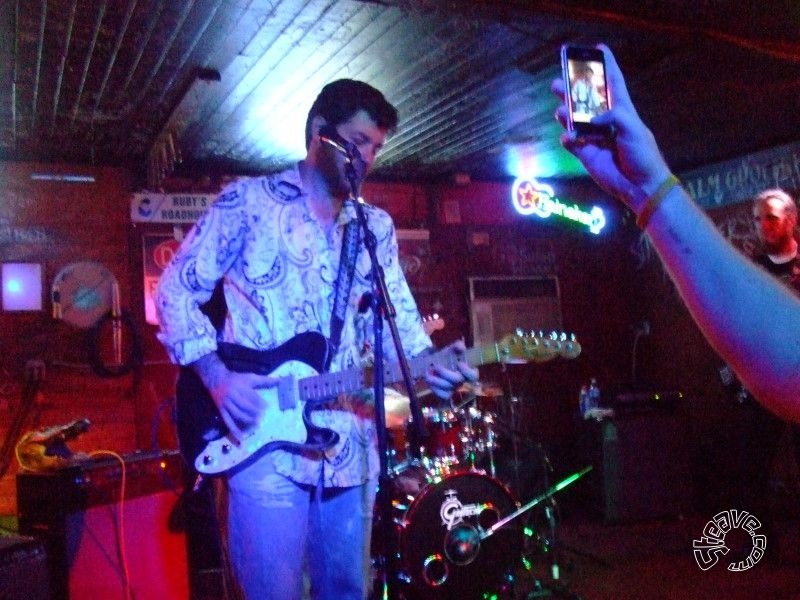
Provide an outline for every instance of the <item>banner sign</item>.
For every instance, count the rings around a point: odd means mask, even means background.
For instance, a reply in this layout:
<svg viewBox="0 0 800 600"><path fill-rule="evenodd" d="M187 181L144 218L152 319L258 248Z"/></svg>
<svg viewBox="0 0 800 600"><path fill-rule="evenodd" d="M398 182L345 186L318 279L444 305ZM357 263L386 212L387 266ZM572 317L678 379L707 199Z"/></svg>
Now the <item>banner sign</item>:
<svg viewBox="0 0 800 600"><path fill-rule="evenodd" d="M145 313L146 323L154 325L158 324L155 307L155 290L162 272L171 261L178 249L179 243L173 236L165 234L143 234L143 284Z"/></svg>
<svg viewBox="0 0 800 600"><path fill-rule="evenodd" d="M132 196L130 211L132 221L140 223L178 223L193 224L202 216L215 197L215 194L174 194L152 193L137 193Z"/></svg>
<svg viewBox="0 0 800 600"><path fill-rule="evenodd" d="M736 159L704 167L681 174L681 180L685 188L699 205L706 209L752 200L761 191L771 188L779 187L788 191L800 189L800 143L793 143Z"/></svg>

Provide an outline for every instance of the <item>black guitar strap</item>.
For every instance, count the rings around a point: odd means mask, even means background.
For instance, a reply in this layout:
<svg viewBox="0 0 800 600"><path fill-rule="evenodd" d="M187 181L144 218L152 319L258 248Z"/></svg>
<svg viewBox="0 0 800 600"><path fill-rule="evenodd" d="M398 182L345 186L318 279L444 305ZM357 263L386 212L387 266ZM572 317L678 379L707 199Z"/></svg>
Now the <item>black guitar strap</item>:
<svg viewBox="0 0 800 600"><path fill-rule="evenodd" d="M341 334L343 329L348 300L353 279L360 241L360 229L358 220L354 217L344 227L339 267L336 280L334 301L331 319L330 335L329 342L331 351L325 367L326 372L330 366L330 361L337 352L341 341ZM348 199L342 207L342 211L348 210L352 211L353 199Z"/></svg>

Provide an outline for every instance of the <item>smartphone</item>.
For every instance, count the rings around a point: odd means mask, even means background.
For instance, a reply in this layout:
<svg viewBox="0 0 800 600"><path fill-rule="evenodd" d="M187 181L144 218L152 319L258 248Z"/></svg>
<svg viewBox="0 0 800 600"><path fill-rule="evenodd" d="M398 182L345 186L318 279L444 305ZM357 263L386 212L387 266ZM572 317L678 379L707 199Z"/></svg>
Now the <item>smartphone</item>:
<svg viewBox="0 0 800 600"><path fill-rule="evenodd" d="M590 47L563 45L561 49L561 59L565 88L565 98L568 109L568 130L576 132L580 135L597 134L605 135L608 131L608 127L590 124L592 118L606 111L611 107L606 77L605 58L602 50Z"/></svg>

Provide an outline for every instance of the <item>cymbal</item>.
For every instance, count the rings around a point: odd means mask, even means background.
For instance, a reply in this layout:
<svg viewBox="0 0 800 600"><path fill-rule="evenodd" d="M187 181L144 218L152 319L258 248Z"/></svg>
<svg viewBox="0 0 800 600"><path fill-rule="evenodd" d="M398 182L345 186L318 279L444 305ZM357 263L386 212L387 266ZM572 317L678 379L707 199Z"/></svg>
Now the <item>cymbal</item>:
<svg viewBox="0 0 800 600"><path fill-rule="evenodd" d="M410 398L391 388L384 388L385 423L387 428L391 430L400 430L404 428L411 415L410 408Z"/></svg>
<svg viewBox="0 0 800 600"><path fill-rule="evenodd" d="M503 395L503 391L501 387L496 384L479 382L473 383L466 382L460 386L457 391L463 394L473 394L480 397L492 399Z"/></svg>

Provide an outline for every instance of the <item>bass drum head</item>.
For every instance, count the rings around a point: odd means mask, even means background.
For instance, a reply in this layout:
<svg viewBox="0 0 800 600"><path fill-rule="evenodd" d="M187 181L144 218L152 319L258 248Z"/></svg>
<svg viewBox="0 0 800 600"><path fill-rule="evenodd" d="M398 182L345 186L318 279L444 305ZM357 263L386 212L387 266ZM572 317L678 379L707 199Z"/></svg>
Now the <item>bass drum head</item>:
<svg viewBox="0 0 800 600"><path fill-rule="evenodd" d="M523 545L522 526L520 520L514 519L481 541L480 532L485 531L518 508L518 504L504 485L481 473L465 472L450 475L438 482L426 485L409 506L401 520L400 535L401 563L409 584L406 597L413 600L455 599L481 599L485 594L498 591L520 558Z"/></svg>

